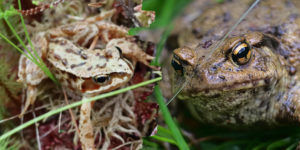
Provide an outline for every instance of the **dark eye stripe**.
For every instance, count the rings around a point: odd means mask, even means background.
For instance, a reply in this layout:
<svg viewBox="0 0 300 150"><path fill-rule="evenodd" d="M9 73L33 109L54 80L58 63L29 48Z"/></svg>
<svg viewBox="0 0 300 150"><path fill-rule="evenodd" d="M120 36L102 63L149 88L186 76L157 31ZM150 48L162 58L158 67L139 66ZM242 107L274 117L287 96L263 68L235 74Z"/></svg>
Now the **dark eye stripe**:
<svg viewBox="0 0 300 150"><path fill-rule="evenodd" d="M185 75L184 74L184 69L180 61L175 58L173 58L172 61L171 65L172 63L172 67L177 74L181 76Z"/></svg>

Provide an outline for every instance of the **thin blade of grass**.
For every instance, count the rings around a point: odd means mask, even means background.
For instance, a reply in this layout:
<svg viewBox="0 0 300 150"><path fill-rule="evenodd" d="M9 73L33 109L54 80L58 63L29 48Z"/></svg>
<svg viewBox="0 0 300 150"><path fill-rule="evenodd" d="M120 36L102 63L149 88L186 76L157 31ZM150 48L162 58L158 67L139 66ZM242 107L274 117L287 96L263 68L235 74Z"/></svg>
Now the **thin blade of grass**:
<svg viewBox="0 0 300 150"><path fill-rule="evenodd" d="M280 140L278 140L274 142L269 145L268 144L267 150L277 149L281 147L285 146L291 143L296 139L292 137L288 137Z"/></svg>
<svg viewBox="0 0 300 150"><path fill-rule="evenodd" d="M23 54L29 59L34 62L36 61L34 60L20 49L8 39L2 34L0 32L0 36L15 48L20 52Z"/></svg>
<svg viewBox="0 0 300 150"><path fill-rule="evenodd" d="M156 135L162 137L169 138L174 140L174 139L173 135L171 131L163 127L159 126L157 127L157 131Z"/></svg>
<svg viewBox="0 0 300 150"><path fill-rule="evenodd" d="M145 145L153 147L159 147L159 145L158 144L145 139L144 137L143 139L143 146L145 143Z"/></svg>
<svg viewBox="0 0 300 150"><path fill-rule="evenodd" d="M294 150L299 143L299 139L296 139L294 143L287 147L286 150Z"/></svg>
<svg viewBox="0 0 300 150"><path fill-rule="evenodd" d="M42 69L49 77L50 78L57 84L59 85L59 83L53 75L46 66L41 59L38 54L33 45L31 40L30 39L29 35L26 28L22 14L20 14L21 22L22 20L22 25L24 29L25 34L36 56L39 60L40 63L43 68ZM20 0L18 0L19 10L21 10L21 5Z"/></svg>
<svg viewBox="0 0 300 150"><path fill-rule="evenodd" d="M160 132L164 133L165 134L172 134L172 132L170 130L158 125L157 127L157 131Z"/></svg>
<svg viewBox="0 0 300 150"><path fill-rule="evenodd" d="M97 96L91 98L76 102L71 104L54 110L46 113L19 126L0 136L0 141L1 141L9 137L13 134L39 121L45 119L43 118L49 117L62 111L64 111L70 108L71 108L82 105L84 103L92 102L93 101L108 97L122 93L139 87L144 86L148 84L160 81L162 78L163 77L160 77L150 80L134 85L124 88L114 91Z"/></svg>
<svg viewBox="0 0 300 150"><path fill-rule="evenodd" d="M35 58L30 52L24 43L20 38L10 23L7 18L4 18L5 21L13 33L20 43L26 50L30 55L30 58L34 60L33 62L37 64L38 64L37 60ZM1 8L0 11L1 12L3 12Z"/></svg>
<svg viewBox="0 0 300 150"><path fill-rule="evenodd" d="M165 104L164 99L161 93L159 86L155 86L154 91L155 96L160 107L161 112L162 110L163 117L168 127L171 131L173 135L173 136L178 144L178 147L182 150L189 150L189 148L183 137L180 132L173 120L168 109Z"/></svg>
<svg viewBox="0 0 300 150"><path fill-rule="evenodd" d="M30 57L21 50L18 47L17 50L18 50L28 58L32 61L44 71L49 77L51 79L57 84L59 85L59 83L52 74L49 70L45 65L39 56L38 56L36 51L32 44L26 29L22 15L20 14L21 19L24 30L29 42L31 43L31 46L36 56L39 60L41 62L38 62L31 52L28 49L24 43L18 35L8 20L7 16L6 18L5 16L4 19L7 24L15 36L21 44L26 50L30 56ZM13 43L11 42L1 34L0 36L3 38L13 46L15 47ZM1 8L0 11L1 14L3 12Z"/></svg>
<svg viewBox="0 0 300 150"><path fill-rule="evenodd" d="M20 145L17 141L16 143L16 139L10 139L10 137L9 137L1 141L0 142L0 149L3 150L15 150L19 149L22 145L21 143Z"/></svg>
<svg viewBox="0 0 300 150"><path fill-rule="evenodd" d="M151 135L151 138L161 141L170 143L175 145L178 146L178 144L172 139L167 138L158 136L157 135L153 135L152 137Z"/></svg>
<svg viewBox="0 0 300 150"><path fill-rule="evenodd" d="M158 66L162 67L161 66L158 61L162 52L163 46L164 46L167 39L174 27L174 25L172 24L170 24L169 27L168 26L164 32L163 31L162 37L158 45L156 53L156 57L153 62L149 64L151 65Z"/></svg>
<svg viewBox="0 0 300 150"><path fill-rule="evenodd" d="M275 141L273 140L269 140L265 142L258 145L251 150L260 150L264 148L266 149L266 147L271 143Z"/></svg>

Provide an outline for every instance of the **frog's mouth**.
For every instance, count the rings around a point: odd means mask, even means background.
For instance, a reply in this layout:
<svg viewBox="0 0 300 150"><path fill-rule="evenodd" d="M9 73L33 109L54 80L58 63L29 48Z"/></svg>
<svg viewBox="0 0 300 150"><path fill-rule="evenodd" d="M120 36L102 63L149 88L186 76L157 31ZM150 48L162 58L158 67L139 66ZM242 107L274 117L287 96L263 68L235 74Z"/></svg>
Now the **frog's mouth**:
<svg viewBox="0 0 300 150"><path fill-rule="evenodd" d="M264 79L260 79L244 82L240 83L236 83L232 85L224 86L226 87L216 88L204 88L198 91L189 91L189 90L182 92L184 93L179 94L179 98L182 99L187 99L197 97L213 98L217 98L221 96L224 92L237 91L242 94L245 93L246 90L250 89L254 89L260 87L266 86L266 90L268 90L270 84L273 80L273 78L266 78ZM188 94L189 93L191 94Z"/></svg>

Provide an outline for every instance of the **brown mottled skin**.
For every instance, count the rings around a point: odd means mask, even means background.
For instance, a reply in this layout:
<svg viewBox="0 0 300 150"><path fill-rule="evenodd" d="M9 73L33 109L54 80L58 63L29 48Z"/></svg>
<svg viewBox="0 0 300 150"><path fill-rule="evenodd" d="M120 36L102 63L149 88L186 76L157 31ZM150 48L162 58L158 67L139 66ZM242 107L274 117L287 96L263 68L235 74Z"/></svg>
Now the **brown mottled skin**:
<svg viewBox="0 0 300 150"><path fill-rule="evenodd" d="M194 73L193 77L190 81L180 93L178 98L184 100L195 117L202 122L219 125L232 126L244 126L265 125L270 126L288 124L299 124L300 120L300 60L300 0L265 0L260 2L246 17L203 65L199 66L216 47L222 38L230 29L244 12L249 8L253 1L245 0L240 1L234 0L223 4L218 4L211 8L203 12L203 14L192 23L191 27L185 30L179 34L178 41L180 47L173 52L179 59L182 62L185 72L183 76L174 73L174 91L177 91L184 81ZM238 65L231 60L232 49L238 42L245 42L250 45L250 49L252 53L251 59L245 65ZM211 45L204 44L211 40Z"/></svg>

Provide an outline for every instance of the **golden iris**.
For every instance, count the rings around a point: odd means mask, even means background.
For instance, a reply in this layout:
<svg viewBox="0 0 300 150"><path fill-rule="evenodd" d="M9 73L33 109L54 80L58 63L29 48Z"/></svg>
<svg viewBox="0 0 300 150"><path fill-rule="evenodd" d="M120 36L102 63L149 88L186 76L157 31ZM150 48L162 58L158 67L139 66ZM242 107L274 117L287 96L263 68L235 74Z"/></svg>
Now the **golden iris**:
<svg viewBox="0 0 300 150"><path fill-rule="evenodd" d="M245 64L250 60L252 53L250 46L246 43L240 43L238 44L233 49L232 54L232 58L233 62L234 62L238 65L243 65Z"/></svg>

